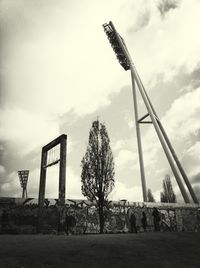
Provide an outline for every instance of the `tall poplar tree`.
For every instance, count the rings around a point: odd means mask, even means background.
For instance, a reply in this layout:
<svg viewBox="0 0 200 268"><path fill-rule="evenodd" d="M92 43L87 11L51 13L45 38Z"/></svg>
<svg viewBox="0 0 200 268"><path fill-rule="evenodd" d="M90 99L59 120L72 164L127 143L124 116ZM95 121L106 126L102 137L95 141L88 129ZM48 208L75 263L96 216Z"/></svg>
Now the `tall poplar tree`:
<svg viewBox="0 0 200 268"><path fill-rule="evenodd" d="M92 123L92 126L89 133L89 139L87 149L85 154L81 162L82 171L81 175L82 187L82 191L83 195L87 197L87 199L95 203L98 210L100 226L100 233L103 233L105 218L105 213L108 203L108 196L112 190L114 186L114 174L115 176L114 167L114 163L112 151L110 145L110 141L105 125L97 120Z"/></svg>
<svg viewBox="0 0 200 268"><path fill-rule="evenodd" d="M152 193L151 189L148 189L147 194L147 198L148 202L155 202L155 199Z"/></svg>
<svg viewBox="0 0 200 268"><path fill-rule="evenodd" d="M161 202L166 203L176 203L176 196L173 190L172 184L171 183L170 176L168 175L166 175L164 180L163 181L163 192L161 192Z"/></svg>

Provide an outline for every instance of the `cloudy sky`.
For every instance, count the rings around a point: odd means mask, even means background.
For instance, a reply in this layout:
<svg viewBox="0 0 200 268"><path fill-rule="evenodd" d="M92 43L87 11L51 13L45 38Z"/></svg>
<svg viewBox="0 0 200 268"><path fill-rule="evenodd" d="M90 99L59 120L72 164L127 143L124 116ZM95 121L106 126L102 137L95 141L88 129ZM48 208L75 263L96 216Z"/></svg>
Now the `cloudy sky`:
<svg viewBox="0 0 200 268"><path fill-rule="evenodd" d="M130 73L123 70L117 61L102 28L102 24L111 20L125 40L141 78L163 124L191 182L195 186L200 185L200 38L199 34L200 18L200 1L145 0L104 0L100 1L94 0L47 0L0 0L1 43L0 48L0 156L0 196L21 196L21 191L17 171L21 169L30 169L28 192L30 197L38 197L41 147L63 133L68 134L67 175L66 198L82 198L80 187L81 160L85 152L88 140L88 134L92 121L98 117L107 127L115 160L115 188L111 194L113 200L126 199L132 201L142 201L142 194L136 141ZM158 201L163 178L170 173L177 195L180 193L152 126L142 124L141 128L147 186L151 188ZM48 168L46 196L56 198L58 194L58 166ZM146 111L139 95L139 116L143 116Z"/></svg>

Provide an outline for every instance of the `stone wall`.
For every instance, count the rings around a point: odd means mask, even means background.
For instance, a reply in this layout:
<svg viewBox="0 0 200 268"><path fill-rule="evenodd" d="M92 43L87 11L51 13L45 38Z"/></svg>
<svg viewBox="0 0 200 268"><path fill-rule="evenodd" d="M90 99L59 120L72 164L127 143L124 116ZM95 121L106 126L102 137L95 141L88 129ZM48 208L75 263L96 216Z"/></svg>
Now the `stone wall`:
<svg viewBox="0 0 200 268"><path fill-rule="evenodd" d="M131 229L130 220L131 215L134 214L136 218L136 225L138 233L144 231L141 220L143 211L145 213L147 220L147 226L146 231L154 231L154 220L152 214L154 206L158 209L160 216L160 231L200 231L200 209L199 205L183 204L145 203L141 202L129 202L125 201L114 202L110 202L110 208L106 212L106 218L104 232L107 233L123 233L130 232ZM65 231L69 234L78 234L99 233L99 223L98 214L94 204L86 200L73 200L67 199L64 207L60 207L57 202L57 199L46 199L42 214L42 228L41 232L46 233L58 233L60 222ZM38 210L37 199L29 198L25 199L19 198L0 198L0 228L1 233L37 233L38 219Z"/></svg>

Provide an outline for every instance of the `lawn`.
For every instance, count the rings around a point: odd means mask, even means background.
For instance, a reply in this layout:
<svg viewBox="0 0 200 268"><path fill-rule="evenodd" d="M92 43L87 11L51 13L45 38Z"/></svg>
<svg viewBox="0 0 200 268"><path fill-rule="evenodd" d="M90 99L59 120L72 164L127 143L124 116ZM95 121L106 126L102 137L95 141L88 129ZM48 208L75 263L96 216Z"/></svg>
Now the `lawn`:
<svg viewBox="0 0 200 268"><path fill-rule="evenodd" d="M127 234L87 235L75 236L53 235L0 235L0 267L11 268L28 268L37 267L35 268L45 267L90 268L107 268L146 267L150 268L157 267L170 267L183 268L188 267L192 268L196 267L200 267L200 233L188 233L167 232L163 233L149 233Z"/></svg>

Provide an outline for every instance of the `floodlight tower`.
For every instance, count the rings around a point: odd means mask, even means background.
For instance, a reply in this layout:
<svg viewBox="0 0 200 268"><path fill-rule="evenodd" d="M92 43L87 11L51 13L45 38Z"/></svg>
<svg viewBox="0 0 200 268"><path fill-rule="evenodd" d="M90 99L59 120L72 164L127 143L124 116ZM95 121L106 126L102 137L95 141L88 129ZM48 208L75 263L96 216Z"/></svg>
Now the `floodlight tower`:
<svg viewBox="0 0 200 268"><path fill-rule="evenodd" d="M26 198L28 197L27 192L27 183L29 174L29 170L20 170L22 171L18 171L18 175L19 177L20 183L22 190L22 198Z"/></svg>
<svg viewBox="0 0 200 268"><path fill-rule="evenodd" d="M160 120L159 119L140 78L123 39L116 30L112 22L103 24L103 28L114 51L119 62L126 71L130 70L131 74L134 108L137 141L140 167L141 178L143 194L143 201L147 203L147 196L145 175L142 148L140 130L140 124L149 123L153 124L156 132L164 151L172 170L185 202L190 204L190 200L184 186L182 181L180 175L181 174L187 187L194 202L195 203L199 203L196 196L189 181L185 172L174 150L164 129ZM148 113L139 119L138 116L137 98L136 89L136 83ZM150 116L150 121L145 121L143 120Z"/></svg>

